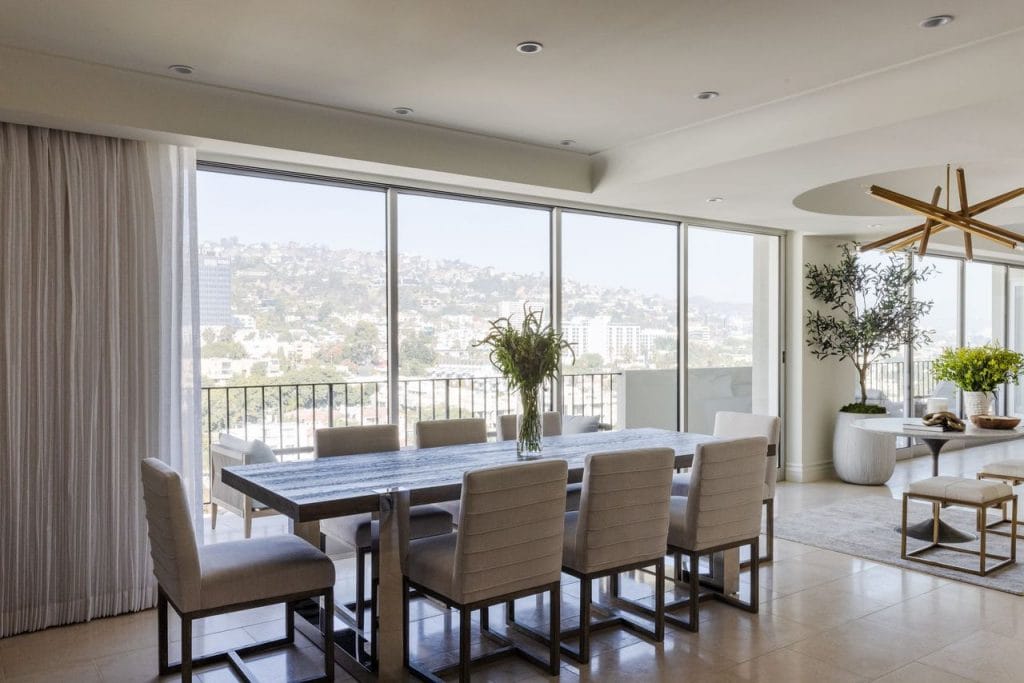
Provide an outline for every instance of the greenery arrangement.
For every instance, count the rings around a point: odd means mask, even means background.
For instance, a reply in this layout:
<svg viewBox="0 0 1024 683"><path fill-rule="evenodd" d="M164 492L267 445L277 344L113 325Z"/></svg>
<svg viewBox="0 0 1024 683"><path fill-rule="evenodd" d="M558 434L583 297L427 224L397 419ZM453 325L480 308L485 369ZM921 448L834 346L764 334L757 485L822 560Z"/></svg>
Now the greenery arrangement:
<svg viewBox="0 0 1024 683"><path fill-rule="evenodd" d="M828 307L826 312L808 310L806 324L808 334L807 343L813 355L820 360L831 358L851 361L859 372L860 402L842 407L843 412L885 412L881 406L867 407L867 374L872 362L888 357L905 345L915 348L930 341L932 331L920 329L917 323L931 310L932 302L915 300L911 294L912 286L927 279L934 270L930 267L916 269L904 258L894 255L886 263L870 264L860 260L855 243L840 245L842 253L837 265L806 265L806 287L812 298Z"/></svg>
<svg viewBox="0 0 1024 683"><path fill-rule="evenodd" d="M1019 384L1020 374L1024 371L1024 354L993 345L986 345L977 347L945 348L933 363L933 372L936 380L952 382L964 391L975 392L992 392L1005 383Z"/></svg>
<svg viewBox="0 0 1024 683"><path fill-rule="evenodd" d="M490 330L487 336L473 345L488 347L491 364L506 378L510 390L518 391L521 399L522 409L517 445L519 452L538 452L541 447L542 426L539 390L545 380L556 380L560 359L564 351L571 355L571 363L575 363L575 354L570 343L564 340L561 332L555 331L550 324L543 325L543 312L530 310L524 304L522 325L518 327L507 316L490 322Z"/></svg>

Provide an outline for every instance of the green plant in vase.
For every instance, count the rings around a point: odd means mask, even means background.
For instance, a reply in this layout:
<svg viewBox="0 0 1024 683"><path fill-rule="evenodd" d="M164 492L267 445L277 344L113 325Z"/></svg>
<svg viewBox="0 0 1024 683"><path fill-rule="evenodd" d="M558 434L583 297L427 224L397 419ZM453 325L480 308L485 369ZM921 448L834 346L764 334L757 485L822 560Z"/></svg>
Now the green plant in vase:
<svg viewBox="0 0 1024 683"><path fill-rule="evenodd" d="M1024 370L1024 356L1020 353L994 345L985 345L976 347L944 348L933 364L933 373L936 380L952 382L964 392L964 413L969 417L979 414L991 414L993 394L1001 384L1018 384L1021 374Z"/></svg>
<svg viewBox="0 0 1024 683"><path fill-rule="evenodd" d="M518 391L522 408L517 430L517 453L522 457L538 457L542 447L542 404L541 395L544 381L557 379L560 357L567 351L575 363L575 355L571 345L550 324L544 325L542 312L530 310L524 305L522 325L516 326L509 317L502 317L490 322L490 330L487 336L473 345L488 347L491 363L506 378L510 390Z"/></svg>

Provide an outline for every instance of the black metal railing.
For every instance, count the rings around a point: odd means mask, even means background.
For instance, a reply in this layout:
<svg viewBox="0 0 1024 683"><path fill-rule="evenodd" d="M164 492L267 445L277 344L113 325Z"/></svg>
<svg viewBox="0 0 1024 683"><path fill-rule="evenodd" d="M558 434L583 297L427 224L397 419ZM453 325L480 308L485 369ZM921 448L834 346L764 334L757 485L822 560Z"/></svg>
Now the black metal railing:
<svg viewBox="0 0 1024 683"><path fill-rule="evenodd" d="M210 449L220 433L226 432L247 440L260 439L280 454L283 459L299 459L312 453L315 429L326 427L389 423L387 381L377 380L330 383L305 383L270 385L208 386L202 388L202 431L203 461L207 476L210 471ZM487 421L489 432L494 433L498 416L518 411L518 397L502 376L477 377L417 378L400 380L398 389L400 434L403 446L412 443L415 422L423 420L481 417ZM622 373L589 373L565 376L562 385L565 414L597 416L604 428L613 428L618 418L618 379ZM546 390L544 403L548 410L556 405L550 390Z"/></svg>
<svg viewBox="0 0 1024 683"><path fill-rule="evenodd" d="M870 366L868 377L868 391L877 390L883 393L882 399L890 401L902 401L904 397L904 368L905 362L901 360L877 361ZM936 383L934 376L932 360L913 360L911 376L912 397L918 397L931 396L935 389Z"/></svg>

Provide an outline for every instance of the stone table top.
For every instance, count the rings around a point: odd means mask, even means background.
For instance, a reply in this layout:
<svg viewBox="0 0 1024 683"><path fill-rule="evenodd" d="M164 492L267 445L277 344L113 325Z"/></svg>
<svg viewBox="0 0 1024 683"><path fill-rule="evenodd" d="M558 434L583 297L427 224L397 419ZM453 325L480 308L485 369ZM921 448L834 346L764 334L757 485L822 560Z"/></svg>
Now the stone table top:
<svg viewBox="0 0 1024 683"><path fill-rule="evenodd" d="M224 467L221 478L227 484L298 522L303 522L380 510L379 494L385 489L402 488L410 490L410 503L414 505L459 499L463 472L483 467L518 462L515 440L342 456L295 462ZM543 459L559 458L568 461L570 482L581 481L586 455L597 452L669 446L675 451L677 468L690 466L698 444L714 440L713 436L657 429L644 428L561 436L543 437Z"/></svg>

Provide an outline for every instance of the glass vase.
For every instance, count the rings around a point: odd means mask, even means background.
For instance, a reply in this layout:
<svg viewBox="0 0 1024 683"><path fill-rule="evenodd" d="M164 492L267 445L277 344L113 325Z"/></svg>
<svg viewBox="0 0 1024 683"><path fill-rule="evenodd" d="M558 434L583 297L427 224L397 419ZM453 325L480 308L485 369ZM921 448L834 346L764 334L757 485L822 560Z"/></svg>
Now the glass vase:
<svg viewBox="0 0 1024 683"><path fill-rule="evenodd" d="M520 392L521 409L517 425L517 455L519 459L529 460L541 457L542 445L542 386L530 388L523 387Z"/></svg>

